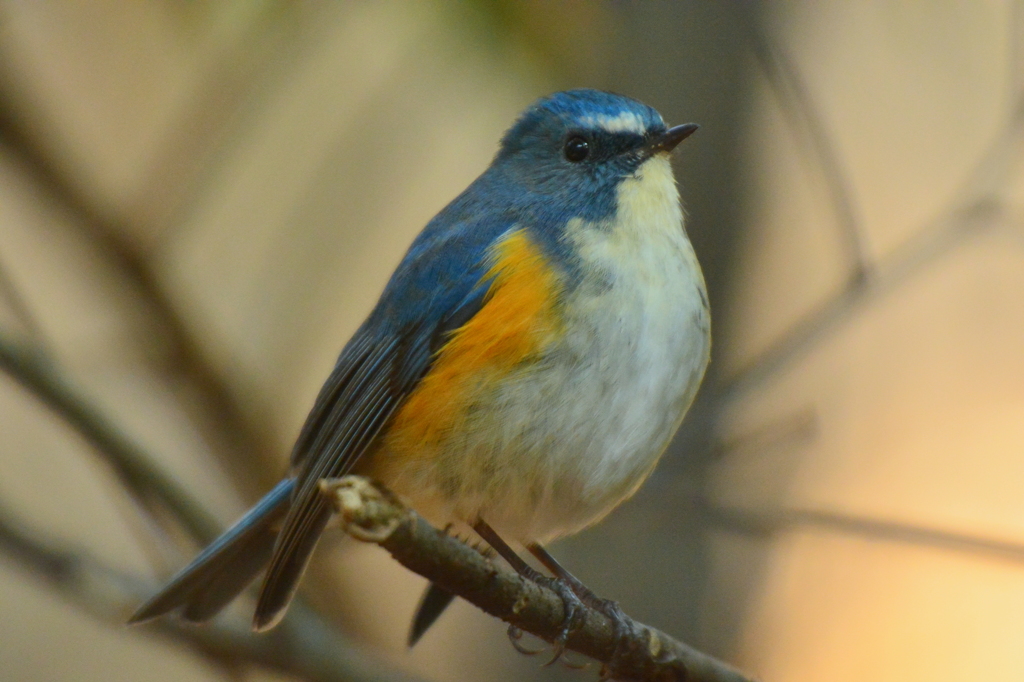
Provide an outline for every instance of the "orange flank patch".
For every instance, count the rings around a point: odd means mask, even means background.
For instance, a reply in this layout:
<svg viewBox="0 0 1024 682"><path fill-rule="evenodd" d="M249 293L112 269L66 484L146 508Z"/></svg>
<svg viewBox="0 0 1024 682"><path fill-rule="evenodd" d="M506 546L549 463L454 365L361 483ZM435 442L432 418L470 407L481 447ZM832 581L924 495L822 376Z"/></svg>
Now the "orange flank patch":
<svg viewBox="0 0 1024 682"><path fill-rule="evenodd" d="M468 407L494 382L499 381L520 363L538 355L558 330L559 323L554 307L559 288L559 279L537 247L522 230L517 230L497 242L490 250L492 266L486 275L492 280L485 304L467 323L453 332L449 341L439 350L432 367L398 412L387 436L387 445L392 451L412 458L429 457L438 446L442 446L447 436L461 427Z"/></svg>

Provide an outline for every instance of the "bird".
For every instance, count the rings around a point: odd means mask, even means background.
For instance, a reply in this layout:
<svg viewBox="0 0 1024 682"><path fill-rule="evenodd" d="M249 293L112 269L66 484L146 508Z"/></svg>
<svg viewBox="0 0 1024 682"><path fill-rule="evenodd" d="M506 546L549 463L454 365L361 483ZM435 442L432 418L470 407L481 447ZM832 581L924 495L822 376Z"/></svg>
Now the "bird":
<svg viewBox="0 0 1024 682"><path fill-rule="evenodd" d="M600 90L578 89L554 93L531 104L504 134L488 168L427 224L410 246L367 318L345 345L319 393L295 443L287 474L273 489L136 611L129 622L139 623L176 611L187 621L204 622L218 613L264 571L253 618L253 630L265 631L281 621L332 512L318 485L320 480L358 473L379 481L433 524L476 534L526 579L551 585L565 602L564 628L557 644L563 645L582 603L616 616L614 602L600 599L553 558L544 545L590 527L635 493L654 468L694 400L710 357L710 315L704 277L684 225L684 215L670 160L673 149L699 127L694 123L668 127L657 110L632 98ZM454 598L451 594L434 585L427 588L413 622L408 643L414 644ZM519 555L527 549L553 576L544 576Z"/></svg>

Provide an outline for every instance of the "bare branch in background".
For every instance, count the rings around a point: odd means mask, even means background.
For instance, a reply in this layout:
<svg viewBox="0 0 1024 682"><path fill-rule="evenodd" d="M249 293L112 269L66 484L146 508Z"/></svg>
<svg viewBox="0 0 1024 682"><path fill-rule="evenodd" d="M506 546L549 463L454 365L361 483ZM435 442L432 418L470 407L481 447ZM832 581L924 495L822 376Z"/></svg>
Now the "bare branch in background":
<svg viewBox="0 0 1024 682"><path fill-rule="evenodd" d="M24 328L28 335L37 346L42 347L44 340L42 329L27 302L11 276L2 259L0 259L0 297L5 300L18 321Z"/></svg>
<svg viewBox="0 0 1024 682"><path fill-rule="evenodd" d="M152 509L153 501L158 501L174 514L194 539L201 543L209 542L220 533L220 525L193 498L182 486L155 466L142 447L133 441L72 388L54 368L53 364L40 353L32 349L22 347L8 339L0 336L0 369L27 388L81 435L110 464L129 492L147 509Z"/></svg>
<svg viewBox="0 0 1024 682"><path fill-rule="evenodd" d="M759 28L752 31L752 47L764 74L797 136L804 144L818 169L825 184L845 249L852 268L850 280L856 282L870 276L872 269L871 259L851 192L850 185L830 136L796 67L783 50Z"/></svg>
<svg viewBox="0 0 1024 682"><path fill-rule="evenodd" d="M752 510L718 505L705 501L698 501L698 508L710 523L720 528L745 535L766 537L783 532L791 532L800 527L817 527L840 533L872 539L974 554L982 554L1024 565L1024 543L999 540L898 522L828 511L791 509L773 510Z"/></svg>
<svg viewBox="0 0 1024 682"><path fill-rule="evenodd" d="M266 635L254 635L247 624L222 618L200 627L166 618L140 629L170 640L184 643L216 664L224 666L255 665L315 682L415 682L415 678L402 673L382 669L381 665L358 653L353 646L302 606L278 629ZM63 599L98 620L116 628L123 628L126 615L150 594L151 586L107 566L85 553L40 539L40 533L24 528L0 508L0 551L23 567L33 579L42 581Z"/></svg>
<svg viewBox="0 0 1024 682"><path fill-rule="evenodd" d="M199 543L206 543L220 533L220 525L188 492L161 470L143 450L66 383L43 356L0 336L0 368L38 397L84 437L113 468L127 491L151 513L153 501L161 503ZM199 628L164 619L154 626L158 633L189 643L200 653L223 664L243 661L298 675L310 680L363 680L379 682L410 679L379 671L367 658L356 653L340 633L300 602L293 606L288 620L270 635L257 637L249 632L248 623ZM90 614L112 624L122 626L127 614L152 594L153 587L104 566L85 555L72 550L54 549L52 544L37 541L38 534L22 531L18 524L6 518L0 508L0 550L32 569L32 574L45 579L48 585Z"/></svg>
<svg viewBox="0 0 1024 682"><path fill-rule="evenodd" d="M102 254L106 263L110 264L158 321L166 348L165 369L172 368L177 381L184 380L201 404L196 425L206 430L215 429L219 438L208 439L211 444L222 442L235 444L232 451L216 453L231 468L237 483L253 485L252 463L277 461L276 453L270 449L273 438L261 437L246 417L221 372L215 365L152 268L148 255L125 237L134 232L117 219L106 214L93 197L78 184L41 145L31 132L32 125L11 103L17 100L3 89L4 83L0 82L0 139L4 151L16 159L22 172L55 203L68 212Z"/></svg>
<svg viewBox="0 0 1024 682"><path fill-rule="evenodd" d="M963 184L963 188L947 209L923 227L904 244L877 261L872 279L851 280L830 298L796 322L777 340L731 377L725 378L715 389L715 397L704 402L712 409L774 376L825 335L835 330L864 304L900 285L936 258L962 242L967 236L997 223L1004 215L1004 206L998 194L1019 156L1024 128L1024 96L1019 101L1006 125Z"/></svg>
<svg viewBox="0 0 1024 682"><path fill-rule="evenodd" d="M362 477L348 476L340 479L321 481L321 488L341 517L343 529L358 540L379 544L404 566L515 627L551 642L559 635L563 624L563 602L556 592L526 580L509 569L500 567L461 541L431 526L415 512L405 507L392 495ZM750 682L747 678L727 665L680 642L660 631L627 618L627 633L622 641L617 640L612 621L598 611L585 606L582 626L568 635L567 648L604 663L606 676L622 680L675 680L691 682Z"/></svg>

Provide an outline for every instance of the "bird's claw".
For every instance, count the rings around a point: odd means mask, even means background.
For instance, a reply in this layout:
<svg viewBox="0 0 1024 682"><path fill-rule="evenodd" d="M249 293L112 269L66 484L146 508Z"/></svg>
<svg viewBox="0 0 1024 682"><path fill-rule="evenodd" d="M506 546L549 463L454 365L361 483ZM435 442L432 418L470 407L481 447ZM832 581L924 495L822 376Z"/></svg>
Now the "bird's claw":
<svg viewBox="0 0 1024 682"><path fill-rule="evenodd" d="M565 581L555 578L543 578L541 584L558 594L563 603L563 615L562 627L557 637L552 641L553 649L553 657L545 666L551 666L562 657L569 637L585 624L586 607L579 597Z"/></svg>
<svg viewBox="0 0 1024 682"><path fill-rule="evenodd" d="M513 625L509 625L507 631L507 635L513 648L518 652L525 655L535 655L541 653L544 649L530 649L522 645L521 640L523 636L523 633L521 629Z"/></svg>
<svg viewBox="0 0 1024 682"><path fill-rule="evenodd" d="M621 668L622 660L626 653L625 647L629 641L633 628L633 622L624 613L616 601L596 598L587 604L607 617L612 624L615 647L611 659L603 665L598 679L602 681L613 679L613 671Z"/></svg>

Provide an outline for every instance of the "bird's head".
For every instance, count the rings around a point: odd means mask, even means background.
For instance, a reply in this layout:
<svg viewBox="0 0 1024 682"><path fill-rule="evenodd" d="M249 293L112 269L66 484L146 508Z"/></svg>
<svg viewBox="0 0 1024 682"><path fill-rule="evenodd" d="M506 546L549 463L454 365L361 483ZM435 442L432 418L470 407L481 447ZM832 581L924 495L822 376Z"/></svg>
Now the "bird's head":
<svg viewBox="0 0 1024 682"><path fill-rule="evenodd" d="M575 216L591 220L606 218L615 211L616 191L623 179L639 177L646 162L660 158L667 169L667 156L676 145L698 129L694 123L668 128L656 110L636 100L603 91L582 89L556 93L540 100L526 110L504 136L492 167L505 182L530 195L532 200L547 198Z"/></svg>

